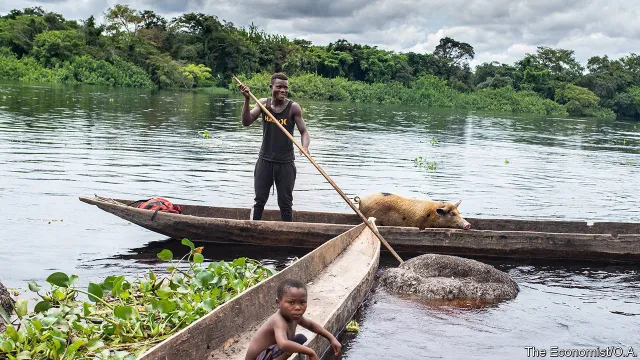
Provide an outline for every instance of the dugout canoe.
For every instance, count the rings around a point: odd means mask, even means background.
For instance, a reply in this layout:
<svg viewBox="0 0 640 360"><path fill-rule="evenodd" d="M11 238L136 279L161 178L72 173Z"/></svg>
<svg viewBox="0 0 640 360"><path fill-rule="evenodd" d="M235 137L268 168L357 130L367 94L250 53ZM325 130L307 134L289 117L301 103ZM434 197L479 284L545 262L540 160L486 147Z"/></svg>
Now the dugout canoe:
<svg viewBox="0 0 640 360"><path fill-rule="evenodd" d="M520 259L547 259L578 260L631 263L640 261L640 223L611 222L559 221L476 218L466 218L473 226L472 230L450 229L420 229L407 227L378 226L380 233L397 252L414 253L435 253L464 256L502 257ZM127 200L96 197L80 197L81 201L94 205L101 209L152 231L177 239L187 238L197 241L241 243L271 246L289 246L313 248L359 224L361 219L355 214L302 211L294 211L294 222L280 222L278 210L264 210L263 221L249 221L251 209L181 204L183 214L160 213L152 220L153 211L137 209L135 200Z"/></svg>
<svg viewBox="0 0 640 360"><path fill-rule="evenodd" d="M305 316L315 321L336 336L343 330L371 289L379 263L380 249L380 242L370 229L363 223L326 242L275 275L244 291L239 295L141 355L139 359L143 360L194 359L244 359L250 341L254 333L277 309L275 302L276 290L279 283L286 278L294 278L308 285L308 307ZM328 340L299 326L296 332L305 334L308 340L305 345L310 347L321 357L330 348Z"/></svg>

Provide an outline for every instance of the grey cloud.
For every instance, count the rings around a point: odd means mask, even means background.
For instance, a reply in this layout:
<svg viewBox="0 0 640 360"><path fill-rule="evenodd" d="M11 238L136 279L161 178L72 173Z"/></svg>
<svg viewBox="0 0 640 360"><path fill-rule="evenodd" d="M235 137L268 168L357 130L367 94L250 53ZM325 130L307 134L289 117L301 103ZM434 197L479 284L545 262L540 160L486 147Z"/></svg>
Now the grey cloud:
<svg viewBox="0 0 640 360"><path fill-rule="evenodd" d="M193 11L189 9L192 9L202 8L206 2L206 0L192 0L186 1L164 0L145 0L140 2L136 2L134 6L133 3L131 6L139 10L152 10L157 13L163 14L168 13L172 14L177 13L187 13Z"/></svg>
<svg viewBox="0 0 640 360"><path fill-rule="evenodd" d="M344 37L349 41L399 51L414 49L432 52L440 36L449 36L474 46L478 58L489 59L493 56L501 61L511 62L522 56L524 51L535 51L535 46L566 47L575 46L576 56L584 63L589 56L605 49L612 54L622 54L637 51L640 32L639 10L635 0L584 0L580 2L549 0L320 0L195 0L174 1L169 0L134 2L130 0L93 0L89 3L69 0L43 0L39 2L16 1L9 6L6 1L0 4L0 12L40 4L47 9L72 18L85 18L92 14L97 16L116 3L128 3L136 9L148 9L166 17L186 12L202 12L215 15L222 20L231 21L237 26L247 26L252 22L268 32L309 39L321 46Z"/></svg>
<svg viewBox="0 0 640 360"><path fill-rule="evenodd" d="M323 19L324 18L347 18L352 16L355 12L364 7L369 6L374 2L367 0L342 0L340 1L330 0L248 0L237 5L243 9L258 14L262 17L270 19L294 19L299 17Z"/></svg>

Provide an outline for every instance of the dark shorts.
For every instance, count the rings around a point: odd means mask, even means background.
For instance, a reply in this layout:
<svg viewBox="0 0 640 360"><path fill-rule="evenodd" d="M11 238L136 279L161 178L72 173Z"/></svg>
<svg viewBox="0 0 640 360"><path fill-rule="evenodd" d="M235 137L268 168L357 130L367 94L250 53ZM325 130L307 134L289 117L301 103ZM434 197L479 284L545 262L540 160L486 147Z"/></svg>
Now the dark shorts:
<svg viewBox="0 0 640 360"><path fill-rule="evenodd" d="M274 344L262 352L260 354L255 360L272 360L284 354L284 351L279 348L277 344ZM303 345L307 340L306 336L302 334L296 334L291 340L301 345Z"/></svg>

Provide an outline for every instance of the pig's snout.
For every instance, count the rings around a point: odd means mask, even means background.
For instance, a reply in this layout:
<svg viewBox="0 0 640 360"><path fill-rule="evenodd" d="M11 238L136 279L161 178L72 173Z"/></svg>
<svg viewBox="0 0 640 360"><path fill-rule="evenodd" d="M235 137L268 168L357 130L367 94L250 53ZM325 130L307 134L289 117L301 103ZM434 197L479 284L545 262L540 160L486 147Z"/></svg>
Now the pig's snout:
<svg viewBox="0 0 640 360"><path fill-rule="evenodd" d="M470 230L471 228L471 224L465 221L463 225L463 229L466 230Z"/></svg>

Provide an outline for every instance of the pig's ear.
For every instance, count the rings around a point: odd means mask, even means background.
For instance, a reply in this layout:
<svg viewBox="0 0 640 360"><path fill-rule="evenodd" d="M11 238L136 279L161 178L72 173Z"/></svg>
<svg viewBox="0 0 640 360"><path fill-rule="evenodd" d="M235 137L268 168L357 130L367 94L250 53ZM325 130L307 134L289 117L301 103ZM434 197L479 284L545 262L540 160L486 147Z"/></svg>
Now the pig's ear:
<svg viewBox="0 0 640 360"><path fill-rule="evenodd" d="M454 205L456 208L461 204L461 200L460 200Z"/></svg>
<svg viewBox="0 0 640 360"><path fill-rule="evenodd" d="M439 208L437 209L436 210L437 214L443 216L447 213L446 209L444 208Z"/></svg>

